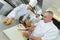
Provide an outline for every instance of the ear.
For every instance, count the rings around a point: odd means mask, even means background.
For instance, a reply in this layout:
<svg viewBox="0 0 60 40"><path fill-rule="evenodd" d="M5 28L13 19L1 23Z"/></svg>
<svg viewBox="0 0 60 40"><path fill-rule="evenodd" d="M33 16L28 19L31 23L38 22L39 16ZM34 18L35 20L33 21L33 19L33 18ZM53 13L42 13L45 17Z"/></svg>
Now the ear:
<svg viewBox="0 0 60 40"><path fill-rule="evenodd" d="M49 18L52 20L52 17Z"/></svg>

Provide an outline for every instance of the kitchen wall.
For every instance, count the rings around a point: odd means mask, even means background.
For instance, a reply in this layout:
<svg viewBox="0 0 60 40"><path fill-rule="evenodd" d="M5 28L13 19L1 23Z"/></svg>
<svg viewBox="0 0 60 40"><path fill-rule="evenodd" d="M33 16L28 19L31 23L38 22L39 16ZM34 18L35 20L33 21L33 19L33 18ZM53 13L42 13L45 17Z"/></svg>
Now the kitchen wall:
<svg viewBox="0 0 60 40"><path fill-rule="evenodd" d="M8 3L3 0L0 0L0 2L2 5L1 9L0 10L0 15L6 15L9 11L13 9L13 7L8 4Z"/></svg>
<svg viewBox="0 0 60 40"><path fill-rule="evenodd" d="M44 12L47 8L48 8L52 6L57 7L55 8L60 9L60 0L43 0L43 6L42 7Z"/></svg>

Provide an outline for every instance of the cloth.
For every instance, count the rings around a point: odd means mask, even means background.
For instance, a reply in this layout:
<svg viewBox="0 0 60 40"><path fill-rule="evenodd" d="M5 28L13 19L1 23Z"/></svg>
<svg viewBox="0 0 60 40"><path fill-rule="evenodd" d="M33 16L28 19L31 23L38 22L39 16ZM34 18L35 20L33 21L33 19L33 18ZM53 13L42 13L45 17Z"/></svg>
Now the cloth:
<svg viewBox="0 0 60 40"><path fill-rule="evenodd" d="M36 18L36 14L33 18L32 16L31 19L30 19L33 24L38 23L42 18L41 14L38 18Z"/></svg>
<svg viewBox="0 0 60 40"><path fill-rule="evenodd" d="M42 14L42 10L41 9L36 13L39 14L41 15Z"/></svg>
<svg viewBox="0 0 60 40"><path fill-rule="evenodd" d="M35 18L37 17L34 17L30 19L33 24L38 23L41 19L41 17Z"/></svg>
<svg viewBox="0 0 60 40"><path fill-rule="evenodd" d="M41 9L36 13L40 15L37 19L35 14L33 18L32 16L31 19L29 20L31 20L33 24L38 23L42 18L41 13L42 15L42 10Z"/></svg>
<svg viewBox="0 0 60 40"><path fill-rule="evenodd" d="M10 18L11 18L11 17L15 19L19 19L19 17L20 17L27 14L28 11L27 8L26 4L22 4L20 5L14 9L14 10L9 13L7 17Z"/></svg>
<svg viewBox="0 0 60 40"><path fill-rule="evenodd" d="M34 30L31 35L42 38L42 40L51 40L57 37L58 33L59 33L58 28L54 25L52 21L47 23L43 23L45 22L43 20L39 20L41 21L34 26L36 26Z"/></svg>

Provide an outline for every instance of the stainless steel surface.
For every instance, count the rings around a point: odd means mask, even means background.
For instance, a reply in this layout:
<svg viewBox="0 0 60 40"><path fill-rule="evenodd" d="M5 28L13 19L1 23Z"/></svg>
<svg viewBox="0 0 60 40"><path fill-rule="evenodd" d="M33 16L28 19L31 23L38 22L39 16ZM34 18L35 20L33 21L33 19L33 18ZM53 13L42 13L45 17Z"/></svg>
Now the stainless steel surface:
<svg viewBox="0 0 60 40"><path fill-rule="evenodd" d="M14 20L12 24L10 25L5 25L4 26L3 21L5 17L6 16L0 15L0 40L9 40L8 37L6 37L4 33L2 31L9 28L18 24L19 23L18 20Z"/></svg>

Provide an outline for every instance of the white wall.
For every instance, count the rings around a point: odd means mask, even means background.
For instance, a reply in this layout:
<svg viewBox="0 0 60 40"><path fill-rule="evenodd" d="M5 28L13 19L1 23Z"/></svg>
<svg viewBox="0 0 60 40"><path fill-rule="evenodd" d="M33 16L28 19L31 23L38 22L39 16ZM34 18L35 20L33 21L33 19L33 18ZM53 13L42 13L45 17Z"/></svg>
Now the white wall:
<svg viewBox="0 0 60 40"><path fill-rule="evenodd" d="M55 8L60 9L60 0L43 0L43 6L42 7L44 12L47 8L48 8L52 6L57 7Z"/></svg>
<svg viewBox="0 0 60 40"><path fill-rule="evenodd" d="M43 13L48 9L54 10L53 9L56 10L52 13L54 13L54 18L60 22L60 0L43 0L43 6L42 7ZM50 7L50 8L49 9L49 7ZM52 8L52 7L53 7L54 8ZM58 12L58 10L59 10L59 11Z"/></svg>

